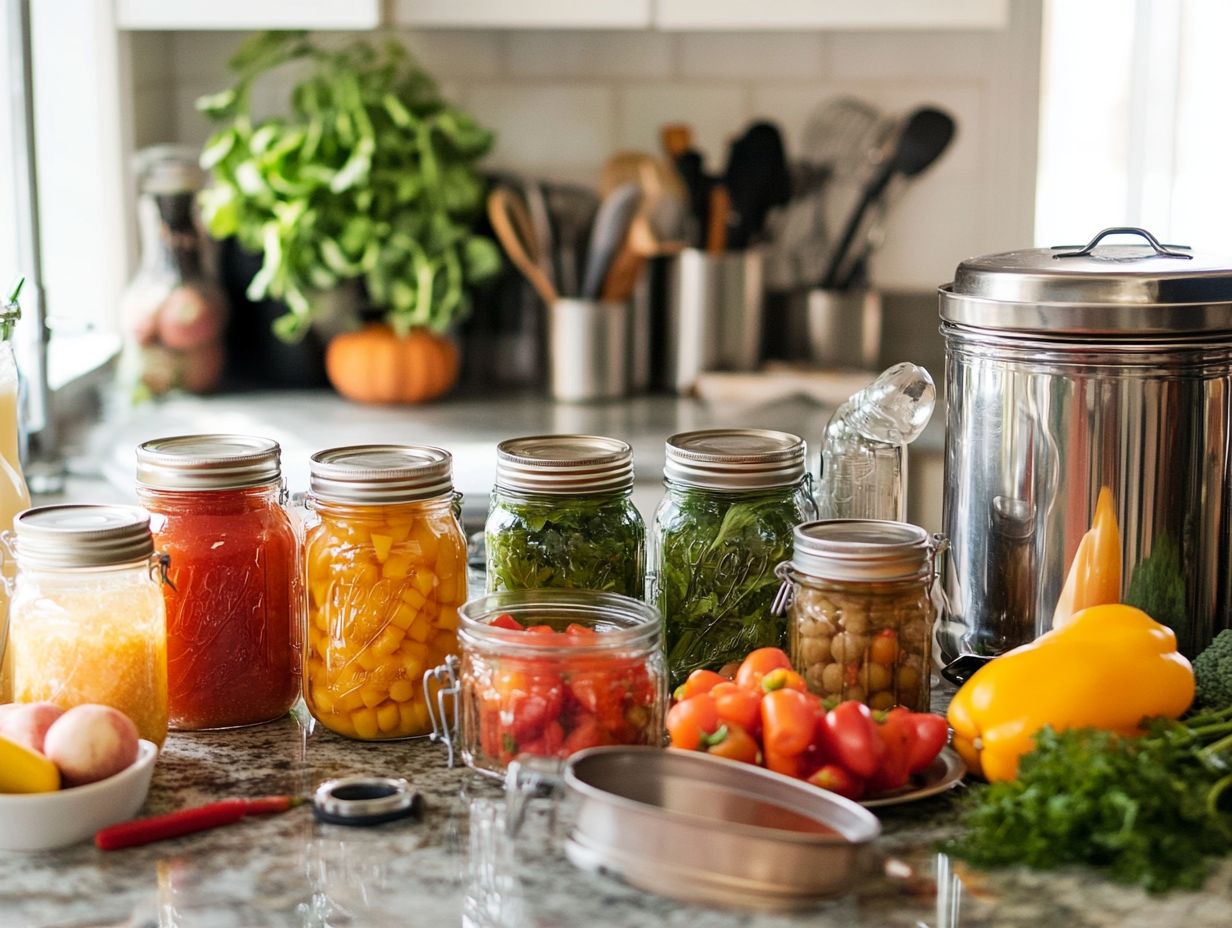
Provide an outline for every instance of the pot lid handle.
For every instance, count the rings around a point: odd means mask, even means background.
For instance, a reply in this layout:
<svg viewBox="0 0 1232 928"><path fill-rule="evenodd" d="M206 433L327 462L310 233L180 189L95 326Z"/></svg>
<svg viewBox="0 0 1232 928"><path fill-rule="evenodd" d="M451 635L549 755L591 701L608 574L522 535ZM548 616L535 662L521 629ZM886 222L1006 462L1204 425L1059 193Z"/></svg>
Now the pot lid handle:
<svg viewBox="0 0 1232 928"><path fill-rule="evenodd" d="M1121 234L1138 235L1147 241L1158 256L1191 259L1190 246L1172 245L1161 244L1156 237L1146 230L1138 227L1123 226L1106 228L1097 233L1084 247L1068 246L1053 246L1054 249L1070 249L1052 254L1053 259L1089 256L1103 238L1112 235Z"/></svg>

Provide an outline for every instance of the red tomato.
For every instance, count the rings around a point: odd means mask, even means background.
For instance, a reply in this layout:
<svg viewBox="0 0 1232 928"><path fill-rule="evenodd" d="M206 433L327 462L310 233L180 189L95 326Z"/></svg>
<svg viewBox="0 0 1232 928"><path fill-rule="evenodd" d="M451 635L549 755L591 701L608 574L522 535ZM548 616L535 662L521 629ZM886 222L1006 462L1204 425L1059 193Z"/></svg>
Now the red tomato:
<svg viewBox="0 0 1232 928"><path fill-rule="evenodd" d="M761 689L767 693L786 688L804 692L808 691L807 684L801 675L792 670L783 668L777 668L765 674L761 681Z"/></svg>
<svg viewBox="0 0 1232 928"><path fill-rule="evenodd" d="M817 725L817 713L813 702L805 694L793 689L780 689L766 694L762 699L761 706L763 745L768 755L772 752L780 756L799 756L813 740Z"/></svg>
<svg viewBox="0 0 1232 928"><path fill-rule="evenodd" d="M720 740L709 745L707 752L714 755L753 764L757 763L759 748L757 742L745 729L738 725L725 723L720 730L724 732L724 737Z"/></svg>
<svg viewBox="0 0 1232 928"><path fill-rule="evenodd" d="M549 757L557 755L563 744L564 736L562 727L558 721L553 720L544 726L542 733L539 737L518 745L516 753L524 753L539 756Z"/></svg>
<svg viewBox="0 0 1232 928"><path fill-rule="evenodd" d="M495 674L494 685L500 696L501 720L508 732L519 740L534 738L546 724L556 719L561 713L564 688L558 675L544 670L534 670L527 672L512 670L501 670Z"/></svg>
<svg viewBox="0 0 1232 928"><path fill-rule="evenodd" d="M839 764L829 763L817 770L807 781L812 784L836 793L852 800L858 800L864 793L864 783Z"/></svg>
<svg viewBox="0 0 1232 928"><path fill-rule="evenodd" d="M722 682L709 691L715 702L720 720L725 723L738 725L755 736L761 729L761 710L762 692L745 689L732 682Z"/></svg>
<svg viewBox="0 0 1232 928"><path fill-rule="evenodd" d="M946 719L940 716L929 713L911 713L911 719L915 729L916 736L909 758L909 773L918 773L927 768L937 756L948 741L949 729Z"/></svg>
<svg viewBox="0 0 1232 928"><path fill-rule="evenodd" d="M557 634L556 630L549 625L543 624L539 624L541 625L529 626L524 629L529 633L544 635L555 635Z"/></svg>
<svg viewBox="0 0 1232 928"><path fill-rule="evenodd" d="M570 623L565 630L566 635L577 637L596 637L599 633L593 628L581 625L577 623Z"/></svg>
<svg viewBox="0 0 1232 928"><path fill-rule="evenodd" d="M885 750L880 734L868 708L864 704L850 700L840 704L825 714L822 724L824 746L831 757L844 768L859 777L869 778L877 771Z"/></svg>
<svg viewBox="0 0 1232 928"><path fill-rule="evenodd" d="M916 739L916 731L911 712L901 707L889 711L879 727L881 739L885 747L883 756L877 770L869 777L868 788L878 792L899 789L906 785L909 777L909 766Z"/></svg>
<svg viewBox="0 0 1232 928"><path fill-rule="evenodd" d="M736 674L735 682L740 686L751 689L755 689L759 687L764 676L771 671L780 668L790 670L791 666L790 658L780 649L776 648L760 648L749 653L742 662Z"/></svg>
<svg viewBox="0 0 1232 928"><path fill-rule="evenodd" d="M512 630L524 630L524 626L519 622L509 613L502 613L489 624L494 627Z"/></svg>
<svg viewBox="0 0 1232 928"><path fill-rule="evenodd" d="M692 672L684 683L677 688L673 696L678 700L683 700L699 694L707 692L719 684L728 682L726 679L713 671L705 669L697 669Z"/></svg>
<svg viewBox="0 0 1232 928"><path fill-rule="evenodd" d="M612 743L594 716L583 716L575 722L575 726L565 737L560 753L561 757L568 757L573 753L584 749Z"/></svg>
<svg viewBox="0 0 1232 928"><path fill-rule="evenodd" d="M704 740L715 733L720 725L714 700L707 692L678 703L671 707L667 715L667 726L671 741L671 746L688 750L700 749Z"/></svg>

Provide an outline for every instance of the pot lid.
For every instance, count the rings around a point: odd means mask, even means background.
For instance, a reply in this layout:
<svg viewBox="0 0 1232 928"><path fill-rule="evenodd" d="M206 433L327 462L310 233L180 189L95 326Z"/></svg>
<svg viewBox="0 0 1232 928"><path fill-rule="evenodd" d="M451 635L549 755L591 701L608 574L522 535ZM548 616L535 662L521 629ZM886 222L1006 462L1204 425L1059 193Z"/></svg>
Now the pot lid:
<svg viewBox="0 0 1232 928"><path fill-rule="evenodd" d="M1011 331L1181 335L1215 331L1232 331L1232 256L1198 252L1187 246L1161 244L1148 230L1130 227L1114 227L1102 230L1084 246L1062 246L1021 250L967 259L958 266L952 283L940 289L942 319L950 323ZM1103 239L1113 235L1137 236L1140 241L1107 243Z"/></svg>

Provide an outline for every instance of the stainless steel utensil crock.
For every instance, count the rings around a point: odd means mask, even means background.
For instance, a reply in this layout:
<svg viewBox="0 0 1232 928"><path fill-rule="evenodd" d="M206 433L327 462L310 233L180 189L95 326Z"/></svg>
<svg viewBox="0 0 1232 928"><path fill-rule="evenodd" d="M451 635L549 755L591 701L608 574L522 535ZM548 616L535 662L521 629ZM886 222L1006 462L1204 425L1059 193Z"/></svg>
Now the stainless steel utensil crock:
<svg viewBox="0 0 1232 928"><path fill-rule="evenodd" d="M946 343L947 428L945 470L944 531L951 540L945 575L950 614L937 630L940 655L949 661L962 653L995 655L1047 631L1079 541L1089 528L1101 486L1113 493L1122 546L1122 597L1176 630L1181 650L1191 656L1230 623L1229 578L1232 572L1229 538L1230 412L1232 408L1232 259L1162 244L1141 228L1105 229L1085 246L1025 250L971 259L960 264L953 283L940 288L941 329ZM1103 244L1106 235L1134 234L1146 242Z"/></svg>

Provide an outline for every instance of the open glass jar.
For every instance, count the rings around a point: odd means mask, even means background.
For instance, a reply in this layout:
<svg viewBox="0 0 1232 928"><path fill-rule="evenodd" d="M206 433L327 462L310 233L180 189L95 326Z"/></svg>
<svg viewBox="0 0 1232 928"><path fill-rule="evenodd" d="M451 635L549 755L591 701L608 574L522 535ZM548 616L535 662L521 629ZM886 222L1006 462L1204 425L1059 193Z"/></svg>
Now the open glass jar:
<svg viewBox="0 0 1232 928"><path fill-rule="evenodd" d="M466 541L459 519L459 500L452 488L450 454L440 449L424 446L368 445L325 450L312 456L304 557L308 598L307 642L304 677L304 698L310 713L330 731L361 740L386 740L427 734L431 727L423 680L425 672L457 651L458 606L467 598Z"/></svg>
<svg viewBox="0 0 1232 928"><path fill-rule="evenodd" d="M876 710L901 705L913 711L929 710L932 637L935 615L931 593L936 573L936 557L945 549L945 540L911 524L887 521L854 519L816 521L796 526L793 559L778 566L783 585L776 611L786 606L790 630L790 654L794 666L815 694L863 702Z"/></svg>
<svg viewBox="0 0 1232 928"><path fill-rule="evenodd" d="M171 556L170 583L164 587L167 615L169 722L172 729L189 730L233 727L263 722L285 715L300 693L300 647L301 585L297 570L297 541L283 502L279 444L271 440L238 435L211 434L171 437L144 442L137 450L138 496L150 514L156 545Z"/></svg>
<svg viewBox="0 0 1232 928"><path fill-rule="evenodd" d="M488 594L466 603L461 609L460 666L457 675L458 738L464 762L478 771L499 776L516 756L565 757L581 749L602 745L661 745L666 691L660 616L654 607L622 595L585 591L539 590ZM436 732L448 738L448 721L437 711Z"/></svg>
<svg viewBox="0 0 1232 928"><path fill-rule="evenodd" d="M18 564L10 612L14 700L21 702L48 701L65 708L87 703L106 704L126 714L135 723L140 737L162 745L168 729L166 616L161 586L167 561L155 552L146 512L129 506L59 505L28 509L16 518L12 544Z"/></svg>
<svg viewBox="0 0 1232 928"><path fill-rule="evenodd" d="M631 446L621 440L587 435L546 435L506 440L499 445L496 478L485 533L487 588L491 591L550 588L595 590L642 598L645 592L645 525L631 499L634 478Z"/></svg>
<svg viewBox="0 0 1232 928"><path fill-rule="evenodd" d="M733 429L682 433L667 439L665 475L666 493L656 512L651 536L652 596L664 616L668 668L674 686L700 667L717 670L759 647L784 647L787 639L785 620L771 610L779 585L775 565L791 555L793 526L817 514L805 465L805 442L793 434L769 430Z"/></svg>

